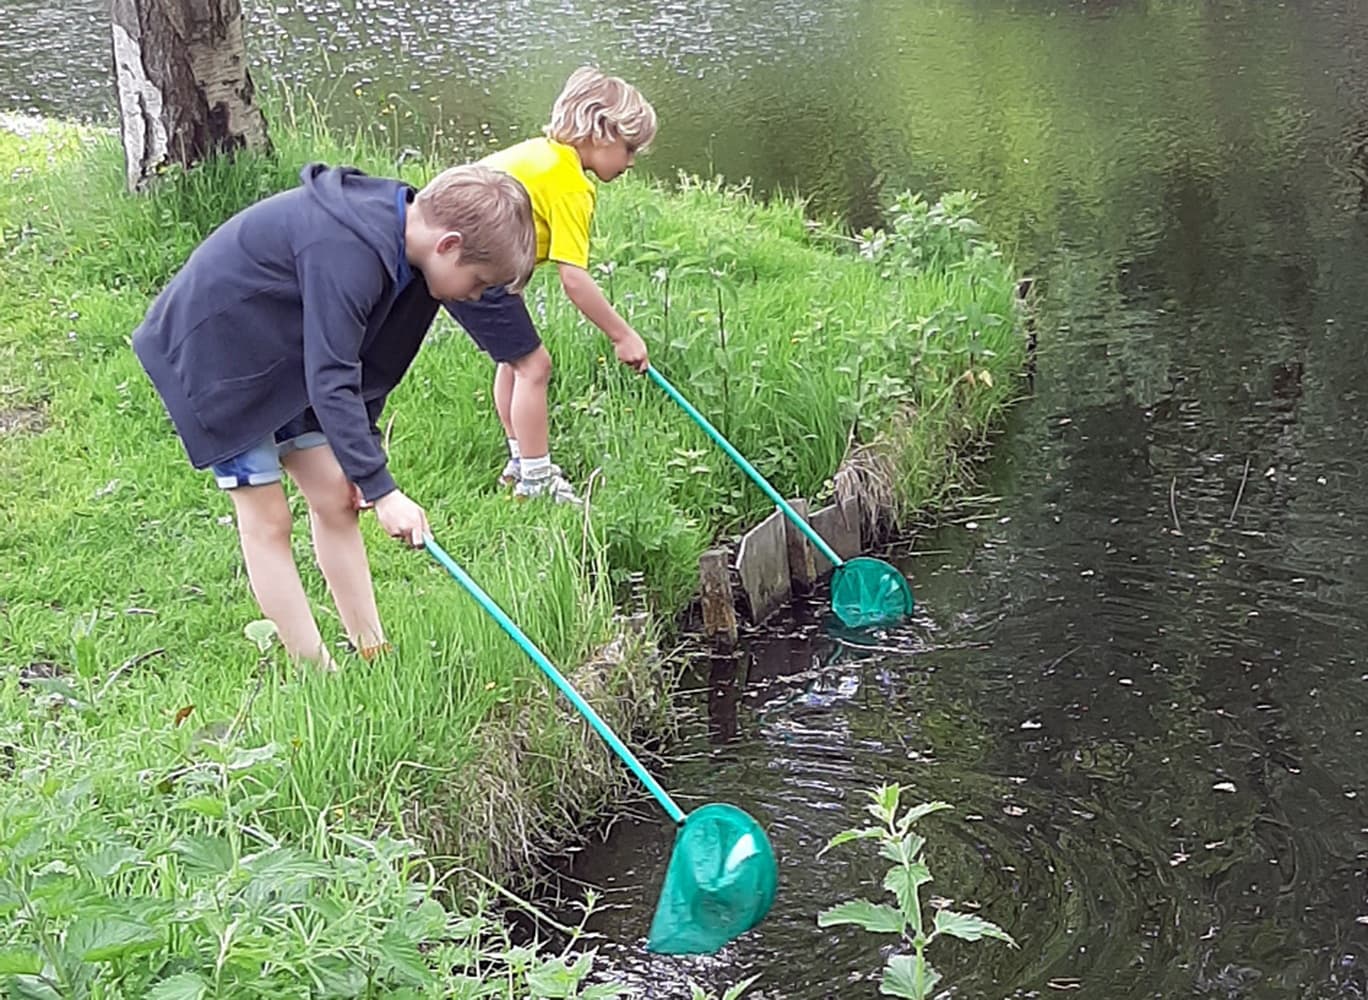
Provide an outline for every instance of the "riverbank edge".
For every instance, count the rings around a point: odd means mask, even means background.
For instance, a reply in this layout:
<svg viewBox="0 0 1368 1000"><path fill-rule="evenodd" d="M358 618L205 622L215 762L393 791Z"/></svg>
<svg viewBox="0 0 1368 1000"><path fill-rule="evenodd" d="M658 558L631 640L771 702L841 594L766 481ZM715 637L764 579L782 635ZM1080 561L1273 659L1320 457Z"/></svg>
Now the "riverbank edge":
<svg viewBox="0 0 1368 1000"><path fill-rule="evenodd" d="M478 738L480 767L470 768L448 798L436 803L412 802L405 812L407 832L423 839L430 854L461 860L451 887L462 893L478 888L466 863L474 859L484 877L515 882L531 861L571 842L584 822L615 802L631 782L626 772L589 729L566 709L558 713L565 732L532 731L519 724L518 708L511 705L503 718L492 717ZM864 488L867 506L886 531L968 481L969 468L960 459L989 434L1002 410L992 409L985 419L973 419L952 400L933 422L923 419L912 406L876 434L874 443L854 448L845 467ZM620 620L615 638L570 677L613 726L653 742L665 737L670 725L671 672L661 664L654 638L672 627L683 607L644 621L640 615ZM965 382L1009 385L1022 371L1026 344L1022 336L1020 353L981 357ZM38 119L0 115L0 128L23 139L42 135L48 127L68 128ZM923 468L927 454L940 451L938 480L910 482L903 473L906 455L915 452L922 460L910 464ZM529 757L547 758L547 746L555 749L555 760L549 770L530 770L522 764Z"/></svg>

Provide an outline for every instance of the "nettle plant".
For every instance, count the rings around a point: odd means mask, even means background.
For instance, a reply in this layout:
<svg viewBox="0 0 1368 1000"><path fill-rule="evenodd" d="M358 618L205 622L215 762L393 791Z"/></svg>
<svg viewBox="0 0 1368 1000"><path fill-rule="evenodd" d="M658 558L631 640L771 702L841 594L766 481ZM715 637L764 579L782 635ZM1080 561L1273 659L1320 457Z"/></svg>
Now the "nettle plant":
<svg viewBox="0 0 1368 1000"><path fill-rule="evenodd" d="M51 742L27 753L7 772L0 757L0 997L16 1000L205 1000L210 997L256 1000L297 997L475 1000L604 1000L629 994L613 983L591 983L597 953L583 947L596 897L586 897L579 926L560 927L568 942L563 950L517 944L490 899L455 900L441 888L441 871L417 842L380 831L346 825L332 809L320 809L307 838L272 830L282 804L278 792L294 765L288 748L253 734L246 707L233 722L204 725L165 767L138 774L137 796L119 796L129 783L116 753L107 761L90 752L86 727L114 677L97 686L98 655L85 623L76 634L73 680L58 677L32 684L34 707ZM243 630L267 664L278 642L274 625L259 620ZM18 722L0 724L0 752L16 740ZM125 738L157 739L160 731L149 729ZM190 715L190 706L177 713L175 728Z"/></svg>
<svg viewBox="0 0 1368 1000"><path fill-rule="evenodd" d="M868 794L873 801L867 808L879 825L850 829L834 836L818 856L837 846L855 840L878 840L881 856L892 862L882 884L896 899L897 906L857 898L826 910L817 917L819 927L853 924L873 933L898 935L913 952L892 955L885 966L880 987L880 994L912 1000L924 1000L932 995L942 977L928 962L924 953L935 940L946 935L970 942L993 938L1017 947L1013 938L996 924L977 916L946 909L935 909L933 916L923 912L920 889L933 880L924 856L925 839L913 830L914 825L928 815L953 808L947 803L938 801L916 805L899 815L901 786L896 784L881 786Z"/></svg>

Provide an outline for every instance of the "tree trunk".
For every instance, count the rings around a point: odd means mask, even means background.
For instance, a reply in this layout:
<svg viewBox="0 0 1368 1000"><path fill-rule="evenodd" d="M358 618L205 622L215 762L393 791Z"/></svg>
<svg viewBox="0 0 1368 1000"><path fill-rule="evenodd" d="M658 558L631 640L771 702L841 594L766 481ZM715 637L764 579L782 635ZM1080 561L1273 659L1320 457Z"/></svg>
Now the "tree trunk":
<svg viewBox="0 0 1368 1000"><path fill-rule="evenodd" d="M254 87L246 66L241 0L112 0L113 51L129 189L137 190L168 163L189 166L217 153L229 153L240 148L269 149L269 141L263 116L253 101Z"/></svg>

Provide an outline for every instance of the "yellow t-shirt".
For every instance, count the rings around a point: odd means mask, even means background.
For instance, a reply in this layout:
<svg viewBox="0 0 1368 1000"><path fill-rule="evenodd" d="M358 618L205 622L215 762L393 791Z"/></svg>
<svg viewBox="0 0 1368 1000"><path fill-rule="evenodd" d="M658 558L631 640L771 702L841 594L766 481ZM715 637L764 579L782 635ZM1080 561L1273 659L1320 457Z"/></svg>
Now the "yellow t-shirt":
<svg viewBox="0 0 1368 1000"><path fill-rule="evenodd" d="M523 185L530 197L536 230L537 262L552 260L587 269L589 262L589 233L596 194L595 187L586 174L574 147L543 137L530 139L490 155L480 161L483 165L511 175Z"/></svg>

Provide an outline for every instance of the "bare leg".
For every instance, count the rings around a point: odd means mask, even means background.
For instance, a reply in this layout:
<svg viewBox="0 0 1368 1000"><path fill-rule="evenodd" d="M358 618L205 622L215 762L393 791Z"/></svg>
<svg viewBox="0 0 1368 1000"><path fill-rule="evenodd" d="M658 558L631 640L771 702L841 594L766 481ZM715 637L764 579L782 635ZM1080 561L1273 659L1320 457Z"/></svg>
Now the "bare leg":
<svg viewBox="0 0 1368 1000"><path fill-rule="evenodd" d="M359 652L380 649L385 641L377 609L367 555L359 526L359 513L352 505L352 488L329 446L325 445L293 451L282 459L282 464L301 489L309 505L311 526L316 556L350 641Z"/></svg>
<svg viewBox="0 0 1368 1000"><path fill-rule="evenodd" d="M285 649L293 657L330 666L330 661L301 582L291 551L291 513L280 483L262 485L238 487L229 491L235 508L241 542L251 587L263 614L274 623Z"/></svg>
<svg viewBox="0 0 1368 1000"><path fill-rule="evenodd" d="M507 438L516 440L512 420L512 404L514 392L515 375L513 366L507 363L497 363L493 388L493 399L496 411L503 427Z"/></svg>
<svg viewBox="0 0 1368 1000"><path fill-rule="evenodd" d="M501 369L508 367L513 377L510 411L511 436L518 440L523 461L545 457L549 454L547 392L551 371L551 358L543 345Z"/></svg>

